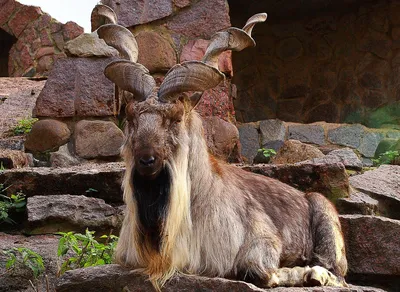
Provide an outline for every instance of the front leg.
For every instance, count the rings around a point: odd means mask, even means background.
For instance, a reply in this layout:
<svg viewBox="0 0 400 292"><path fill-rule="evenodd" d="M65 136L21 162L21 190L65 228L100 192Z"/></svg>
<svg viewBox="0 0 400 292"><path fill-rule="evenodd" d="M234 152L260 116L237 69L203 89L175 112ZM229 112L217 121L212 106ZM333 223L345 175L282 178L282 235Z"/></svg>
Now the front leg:
<svg viewBox="0 0 400 292"><path fill-rule="evenodd" d="M267 276L267 282L266 287L273 287L282 286L291 287L296 286L300 287L305 286L326 286L343 287L347 287L347 284L343 281L340 280L333 274L326 269L320 266L316 266L312 267L307 266L305 267L283 268L278 269Z"/></svg>

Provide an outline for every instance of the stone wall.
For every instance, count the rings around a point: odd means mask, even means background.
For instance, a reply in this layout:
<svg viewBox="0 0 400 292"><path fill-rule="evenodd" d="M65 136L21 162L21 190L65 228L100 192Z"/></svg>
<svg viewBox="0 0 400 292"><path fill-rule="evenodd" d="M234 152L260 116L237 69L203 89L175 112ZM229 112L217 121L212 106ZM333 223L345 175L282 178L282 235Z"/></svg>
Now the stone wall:
<svg viewBox="0 0 400 292"><path fill-rule="evenodd" d="M74 38L83 33L83 29L74 22L69 22L62 24L43 11L38 7L23 5L14 0L0 0L0 30L4 31L12 37L16 39L9 52L8 61L8 76L13 77L26 76L24 77L42 76L46 76L51 69L54 62L58 59L66 57L64 50L64 43ZM7 61L3 57L0 62Z"/></svg>
<svg viewBox="0 0 400 292"><path fill-rule="evenodd" d="M295 12L293 20L290 10L291 5L277 9L278 5L269 5L277 1L265 1L270 3L258 3L256 9L270 13L270 18L254 30L254 37L257 43L256 47L234 55L233 62L235 73L233 80L239 90L235 105L238 120L242 122L250 122L264 119L277 118L287 121L309 123L317 121L359 123L372 127L379 127L383 124L399 124L400 110L400 33L400 1L382 1L356 2L358 1L338 1L332 5L331 1L325 1L333 8L321 12L309 3L321 1L303 1L308 11L301 15ZM238 1L230 1L232 23L241 22L256 11L250 11L253 1L246 8ZM297 5L299 1L294 1L293 5Z"/></svg>

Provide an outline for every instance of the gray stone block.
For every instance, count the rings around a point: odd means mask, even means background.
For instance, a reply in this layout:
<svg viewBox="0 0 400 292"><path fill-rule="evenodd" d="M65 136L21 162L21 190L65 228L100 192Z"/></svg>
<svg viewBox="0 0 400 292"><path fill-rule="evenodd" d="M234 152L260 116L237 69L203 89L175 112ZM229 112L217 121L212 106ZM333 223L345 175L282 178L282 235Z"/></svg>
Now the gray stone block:
<svg viewBox="0 0 400 292"><path fill-rule="evenodd" d="M341 145L348 146L353 148L357 148L360 146L363 135L363 134L365 130L364 126L360 125L361 124L358 124L354 125L342 126L328 131L328 138L331 143Z"/></svg>
<svg viewBox="0 0 400 292"><path fill-rule="evenodd" d="M299 141L307 143L311 143L319 145L324 145L326 144L325 139L325 135L323 127L319 125L289 125L288 128L289 135L289 139L299 140Z"/></svg>
<svg viewBox="0 0 400 292"><path fill-rule="evenodd" d="M368 157L374 157L375 152L380 142L384 137L384 134L376 132L370 132L364 134L361 140L361 142L358 148L357 149L363 156Z"/></svg>
<svg viewBox="0 0 400 292"><path fill-rule="evenodd" d="M264 120L260 122L261 144L263 148L269 149L273 149L277 152L279 150L285 141L286 131L285 123L277 119L271 119L269 120Z"/></svg>
<svg viewBox="0 0 400 292"><path fill-rule="evenodd" d="M258 125L254 123L246 123L248 124L243 124L238 127L241 146L241 155L246 159L248 163L252 163L254 158L257 154L257 151L260 147L258 128Z"/></svg>

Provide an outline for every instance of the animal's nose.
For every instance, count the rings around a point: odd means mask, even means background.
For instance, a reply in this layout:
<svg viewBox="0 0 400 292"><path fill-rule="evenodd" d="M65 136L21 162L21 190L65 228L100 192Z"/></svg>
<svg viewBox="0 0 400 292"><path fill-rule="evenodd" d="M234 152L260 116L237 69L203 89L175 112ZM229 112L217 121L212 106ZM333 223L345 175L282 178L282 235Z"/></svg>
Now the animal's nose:
<svg viewBox="0 0 400 292"><path fill-rule="evenodd" d="M140 158L140 160L139 161L141 165L146 166L152 166L155 162L155 158L152 156L148 156L150 157L144 157Z"/></svg>

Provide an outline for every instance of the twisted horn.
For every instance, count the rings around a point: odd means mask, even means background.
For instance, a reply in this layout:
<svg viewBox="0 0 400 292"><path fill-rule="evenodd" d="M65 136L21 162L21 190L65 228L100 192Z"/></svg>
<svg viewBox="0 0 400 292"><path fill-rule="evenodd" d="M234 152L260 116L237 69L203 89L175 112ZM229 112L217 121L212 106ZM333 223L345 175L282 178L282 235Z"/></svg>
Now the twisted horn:
<svg viewBox="0 0 400 292"><path fill-rule="evenodd" d="M156 83L153 77L149 73L148 69L143 66L143 65L126 60L118 60L112 62L105 67L104 73L107 78L113 82L120 88L127 91L132 93L136 100L140 101L144 100L148 97L154 95L156 90Z"/></svg>
<svg viewBox="0 0 400 292"><path fill-rule="evenodd" d="M260 22L264 22L267 17L267 13L261 13L255 15L248 19L243 29L234 28L230 28L225 31L216 33L212 38L211 41L201 62L195 61L186 62L176 65L170 69L160 87L159 94L159 99L166 102L176 99L178 93L190 91L201 92L216 86L224 79L224 75L218 70L218 58L221 53L227 50L240 51L249 46L255 46L255 42L251 35L252 30L255 24ZM198 98L202 95L195 94L193 98ZM192 100L192 104L198 102Z"/></svg>
<svg viewBox="0 0 400 292"><path fill-rule="evenodd" d="M137 62L138 54L138 46L134 36L129 30L122 26L115 24L106 24L101 26L97 30L98 36L102 39L110 46L116 48L119 52L122 58L129 60L133 62Z"/></svg>
<svg viewBox="0 0 400 292"><path fill-rule="evenodd" d="M136 63L138 58L138 46L134 36L129 30L122 26L115 24L106 24L98 28L97 32L100 38L104 39L107 44L117 49L124 60L119 60L109 63L105 69L104 74L121 89L132 93L135 99L141 101L154 94L156 85L154 78L149 73L148 69L143 66L143 65Z"/></svg>
<svg viewBox="0 0 400 292"><path fill-rule="evenodd" d="M91 30L92 32L99 28L101 25L108 24L113 23L111 24L116 24L117 22L117 17L114 11L108 6L101 4L99 4L95 6L96 7L92 10L91 17Z"/></svg>

